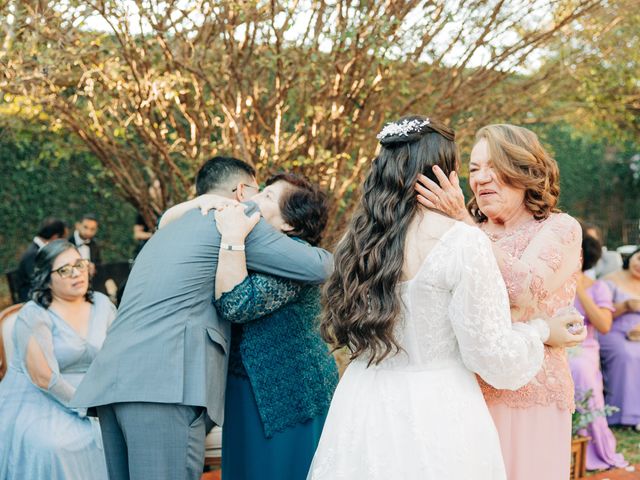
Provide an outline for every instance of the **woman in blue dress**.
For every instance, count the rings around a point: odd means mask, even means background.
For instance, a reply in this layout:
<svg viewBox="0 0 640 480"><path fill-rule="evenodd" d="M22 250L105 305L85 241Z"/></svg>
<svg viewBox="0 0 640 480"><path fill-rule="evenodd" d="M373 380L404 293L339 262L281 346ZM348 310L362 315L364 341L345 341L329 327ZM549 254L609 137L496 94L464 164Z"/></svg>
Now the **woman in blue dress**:
<svg viewBox="0 0 640 480"><path fill-rule="evenodd" d="M320 311L318 286L300 284L272 276L247 272L243 244L252 226L238 220L239 215L244 216L243 207L225 207L216 212L216 225L222 236L216 278L216 308L222 317L232 322L231 348L227 383L222 448L222 475L224 480L252 480L263 479L296 480L305 479L319 440L338 377L335 361L318 333L316 320ZM262 216L275 228L291 236L314 245L318 243L327 220L326 198L304 178L289 174L281 174L268 179L266 188L251 199L258 204Z"/></svg>
<svg viewBox="0 0 640 480"><path fill-rule="evenodd" d="M115 308L105 295L89 291L88 261L81 258L75 246L64 240L56 240L43 247L37 254L31 298L20 310L13 332L14 352L6 375L0 385L0 478L4 480L104 480L108 479L98 420L88 418L85 411L68 408L67 404L74 394L75 390L104 341L107 329L115 316Z"/></svg>

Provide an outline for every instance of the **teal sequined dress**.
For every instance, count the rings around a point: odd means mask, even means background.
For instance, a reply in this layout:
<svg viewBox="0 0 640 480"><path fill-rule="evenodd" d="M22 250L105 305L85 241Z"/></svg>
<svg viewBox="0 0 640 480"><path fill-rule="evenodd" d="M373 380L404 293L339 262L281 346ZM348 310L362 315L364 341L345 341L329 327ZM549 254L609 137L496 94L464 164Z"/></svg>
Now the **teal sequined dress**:
<svg viewBox="0 0 640 480"><path fill-rule="evenodd" d="M217 312L232 323L232 333L223 435L223 479L242 480L272 478L287 480L304 479L314 454L338 379L336 363L317 331L317 319L320 309L318 288L263 274L251 274L231 291L224 294L216 303Z"/></svg>

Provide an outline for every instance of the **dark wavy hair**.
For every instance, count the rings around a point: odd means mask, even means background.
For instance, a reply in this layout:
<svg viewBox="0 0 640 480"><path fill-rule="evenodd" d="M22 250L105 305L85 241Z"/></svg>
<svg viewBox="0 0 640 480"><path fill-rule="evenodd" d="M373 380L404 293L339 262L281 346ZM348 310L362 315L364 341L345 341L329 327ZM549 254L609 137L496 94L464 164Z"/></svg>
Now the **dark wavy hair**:
<svg viewBox="0 0 640 480"><path fill-rule="evenodd" d="M362 356L368 357L368 364L378 364L389 355L397 353L400 347L394 335L394 328L399 320L402 303L397 287L401 277L407 228L419 209L414 188L419 174L423 174L437 182L431 167L438 165L447 175L458 168L459 158L454 131L442 123L419 116L409 116L396 121L396 126L402 122L415 120L422 121L422 125L408 133L387 134L380 140L381 148L379 154L374 160L363 186L362 196L345 234L335 250L335 270L326 283L323 293L323 311L320 328L323 338L336 348L347 346L350 350L352 359Z"/></svg>
<svg viewBox="0 0 640 480"><path fill-rule="evenodd" d="M276 182L281 181L288 183L290 187L281 196L279 203L282 219L294 229L286 235L299 238L315 246L319 244L328 220L328 203L326 194L321 191L306 178L300 175L289 173L281 173L272 176L266 181L266 185L270 185Z"/></svg>
<svg viewBox="0 0 640 480"><path fill-rule="evenodd" d="M49 308L52 302L51 281L52 267L57 257L64 252L70 249L78 250L75 246L66 240L60 239L51 242L42 247L38 252L35 259L35 266L30 294L30 298L35 302L45 308ZM90 286L85 295L86 301L93 303L93 292Z"/></svg>
<svg viewBox="0 0 640 480"><path fill-rule="evenodd" d="M623 267L622 265L623 270L628 270L630 266L630 261L632 257L639 253L640 253L640 248L635 249L630 255L624 258L623 263Z"/></svg>
<svg viewBox="0 0 640 480"><path fill-rule="evenodd" d="M602 244L598 239L590 235L587 234L583 228L582 247L582 271L588 270L595 266L602 255Z"/></svg>

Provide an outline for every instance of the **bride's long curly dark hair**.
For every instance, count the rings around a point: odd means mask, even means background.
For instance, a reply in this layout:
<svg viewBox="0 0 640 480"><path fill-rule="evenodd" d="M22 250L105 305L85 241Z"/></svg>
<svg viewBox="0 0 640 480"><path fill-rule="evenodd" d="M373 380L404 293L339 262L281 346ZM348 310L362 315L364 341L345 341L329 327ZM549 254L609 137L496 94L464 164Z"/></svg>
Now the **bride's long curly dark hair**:
<svg viewBox="0 0 640 480"><path fill-rule="evenodd" d="M394 328L401 314L401 300L397 288L402 272L406 231L418 208L414 186L420 173L436 181L431 168L437 164L447 175L459 166L459 157L454 131L442 123L422 116L408 116L399 120L381 132L381 151L374 160L364 184L360 203L335 251L335 269L325 286L323 293L323 311L320 328L323 338L337 349L345 345L351 350L351 359L365 355L370 365L377 364L400 348L394 336ZM407 134L394 126L413 121L416 126Z"/></svg>

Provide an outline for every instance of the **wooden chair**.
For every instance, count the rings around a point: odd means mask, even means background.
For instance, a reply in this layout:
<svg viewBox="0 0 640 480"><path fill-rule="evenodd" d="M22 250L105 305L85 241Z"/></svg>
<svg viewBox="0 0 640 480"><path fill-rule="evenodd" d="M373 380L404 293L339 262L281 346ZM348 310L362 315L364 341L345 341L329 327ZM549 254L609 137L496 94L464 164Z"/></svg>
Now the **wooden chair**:
<svg viewBox="0 0 640 480"><path fill-rule="evenodd" d="M23 304L15 304L3 310L0 314L0 380L5 376L8 365L8 362L11 357L13 349L12 348L11 342L13 327L19 311Z"/></svg>
<svg viewBox="0 0 640 480"><path fill-rule="evenodd" d="M222 454L221 450L222 444L222 431L221 427L215 426L206 437L205 442L205 467L221 467Z"/></svg>
<svg viewBox="0 0 640 480"><path fill-rule="evenodd" d="M18 280L18 272L19 271L15 270L5 272L6 277L10 292L12 301L13 304L19 303Z"/></svg>

